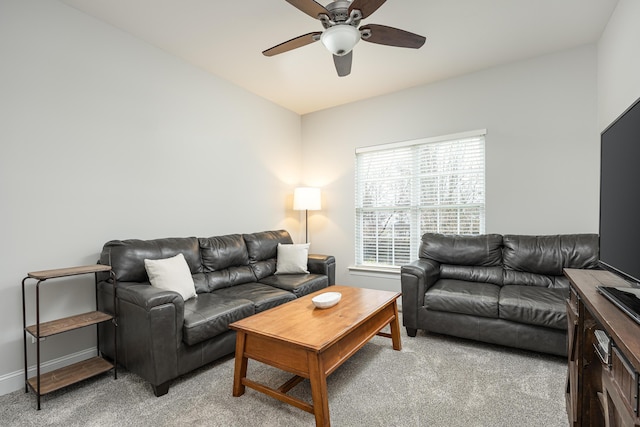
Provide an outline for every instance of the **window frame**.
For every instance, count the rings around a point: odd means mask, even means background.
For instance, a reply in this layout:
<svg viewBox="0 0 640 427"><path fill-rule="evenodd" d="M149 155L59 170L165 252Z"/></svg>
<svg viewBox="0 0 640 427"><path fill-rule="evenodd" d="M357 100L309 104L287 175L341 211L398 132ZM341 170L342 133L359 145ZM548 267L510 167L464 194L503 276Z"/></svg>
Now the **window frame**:
<svg viewBox="0 0 640 427"><path fill-rule="evenodd" d="M421 237L420 212L425 206L420 201L421 196L419 158L419 147L437 143L447 143L467 139L482 138L481 161L483 178L482 183L482 203L474 203L469 206L480 207L480 224L477 234L485 233L486 217L485 219L486 205L486 129L480 129L471 131L433 137L355 148L355 239L354 244L355 254L355 265L350 268L356 270L385 270L390 271L399 270L400 266L399 262L392 260L392 264L379 262L379 248L376 249L376 262L364 262L364 252L365 238L362 234L362 227L363 215L367 212L380 212L391 209L395 211L405 211L410 222L409 227L410 240L409 245L409 263L417 258ZM410 148L414 151L410 158L411 164L411 199L408 206L381 207L380 209L363 207L364 192L360 187L362 183L361 171L358 162L359 155L403 148ZM396 249L394 237L391 246Z"/></svg>

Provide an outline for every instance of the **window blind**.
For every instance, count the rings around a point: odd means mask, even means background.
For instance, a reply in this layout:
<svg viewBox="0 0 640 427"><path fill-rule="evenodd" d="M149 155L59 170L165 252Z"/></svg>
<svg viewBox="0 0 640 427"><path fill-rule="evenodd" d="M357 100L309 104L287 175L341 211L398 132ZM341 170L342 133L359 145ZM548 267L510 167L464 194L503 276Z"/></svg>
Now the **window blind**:
<svg viewBox="0 0 640 427"><path fill-rule="evenodd" d="M416 259L421 236L426 232L435 232L451 234L478 234L484 232L485 216L485 130L447 136L364 148L356 150L356 256L356 264L363 266L400 266Z"/></svg>

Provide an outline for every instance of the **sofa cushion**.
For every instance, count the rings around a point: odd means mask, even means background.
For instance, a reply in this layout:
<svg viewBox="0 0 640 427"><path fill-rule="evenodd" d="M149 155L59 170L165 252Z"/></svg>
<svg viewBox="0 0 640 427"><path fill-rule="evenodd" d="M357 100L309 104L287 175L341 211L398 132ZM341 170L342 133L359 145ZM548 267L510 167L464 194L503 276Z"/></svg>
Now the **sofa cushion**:
<svg viewBox="0 0 640 427"><path fill-rule="evenodd" d="M256 278L249 264L249 258L244 239L239 233L230 235L202 238L198 239L201 253L203 274L194 276L197 292L210 292L214 290L239 284L251 282L255 282Z"/></svg>
<svg viewBox="0 0 640 427"><path fill-rule="evenodd" d="M100 264L111 265L118 281L139 282L147 282L148 278L144 264L144 259L160 259L172 257L179 253L183 253L192 274L202 271L198 240L195 236L186 238L166 238L151 240L140 240L136 239L122 240L113 240L104 244L100 259Z"/></svg>
<svg viewBox="0 0 640 427"><path fill-rule="evenodd" d="M419 258L429 258L445 264L476 266L500 266L502 261L502 236L497 234L477 235L449 235L434 233L425 233L422 237L419 253Z"/></svg>
<svg viewBox="0 0 640 427"><path fill-rule="evenodd" d="M243 235L248 252L250 265L258 281L259 280L275 273L276 267L277 248L279 243L286 244L292 244L293 242L289 234L286 230L279 230L275 231L267 231Z"/></svg>
<svg viewBox="0 0 640 427"><path fill-rule="evenodd" d="M164 290L169 290L179 293L185 301L196 296L196 292L193 278L182 252L173 257L155 260L145 259L144 263L150 282L152 286Z"/></svg>
<svg viewBox="0 0 640 427"><path fill-rule="evenodd" d="M472 282L484 282L499 285L503 285L503 268L498 266L494 267L473 266L442 264L440 264L440 278L447 279L454 279Z"/></svg>
<svg viewBox="0 0 640 427"><path fill-rule="evenodd" d="M563 276L563 268L576 268L580 269L597 268L598 264L598 234L574 234L572 235L530 236L520 235L504 235L503 261L505 269L553 276Z"/></svg>
<svg viewBox="0 0 640 427"><path fill-rule="evenodd" d="M500 291L500 286L488 283L471 282L452 279L440 279L425 294L424 306L429 310L444 311L493 318L497 318L499 313L498 306L498 299Z"/></svg>
<svg viewBox="0 0 640 427"><path fill-rule="evenodd" d="M204 273L204 277L206 292L211 292L215 290L250 282L255 282L256 278L250 266L239 266L235 267L231 267L217 271Z"/></svg>
<svg viewBox="0 0 640 427"><path fill-rule="evenodd" d="M296 299L293 293L264 284L260 283L247 283L214 291L211 295L217 295L229 298L244 299L252 301L256 313L272 308L281 304Z"/></svg>
<svg viewBox="0 0 640 427"><path fill-rule="evenodd" d="M558 282L557 279L562 277L560 276L552 276L527 272L509 270L505 269L503 272L503 285L518 285L535 287L554 288Z"/></svg>
<svg viewBox="0 0 640 427"><path fill-rule="evenodd" d="M249 258L245 242L240 234L235 234L231 235L219 236L198 239L201 253L203 270L205 272L209 272L221 270L233 266L248 266L249 262Z"/></svg>
<svg viewBox="0 0 640 427"><path fill-rule="evenodd" d="M246 245L250 261L254 262L269 259L276 258L277 254L277 247L279 243L286 244L292 244L293 242L289 234L286 230L279 230L275 231L266 231L243 235Z"/></svg>
<svg viewBox="0 0 640 427"><path fill-rule="evenodd" d="M185 302L184 309L183 340L187 345L193 345L228 331L229 324L254 314L254 304L250 301L245 299L228 297L207 293L199 295L197 298Z"/></svg>
<svg viewBox="0 0 640 427"><path fill-rule="evenodd" d="M291 292L297 297L303 296L321 289L328 287L328 277L324 275L310 274L297 274L293 275L275 275L269 276L261 280L260 283L261 283Z"/></svg>
<svg viewBox="0 0 640 427"><path fill-rule="evenodd" d="M542 326L563 330L567 328L566 311L565 302L568 295L568 289L550 289L528 286L503 286L500 292L499 301L499 308L500 318L507 320L533 325Z"/></svg>

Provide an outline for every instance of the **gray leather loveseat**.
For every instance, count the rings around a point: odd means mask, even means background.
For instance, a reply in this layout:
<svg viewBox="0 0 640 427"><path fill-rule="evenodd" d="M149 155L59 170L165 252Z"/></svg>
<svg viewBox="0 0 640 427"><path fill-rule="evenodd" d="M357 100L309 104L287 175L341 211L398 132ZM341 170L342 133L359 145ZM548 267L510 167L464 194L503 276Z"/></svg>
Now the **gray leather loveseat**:
<svg viewBox="0 0 640 427"><path fill-rule="evenodd" d="M156 396L166 394L173 379L235 351L235 331L229 330L228 325L233 322L334 284L335 280L335 260L333 256L309 255L307 266L309 273L289 274L276 274L278 244L292 244L288 231L280 230L246 234L237 234L204 238L189 237L148 240L114 240L104 244L99 263L112 266L117 282L118 325L117 332L117 362L151 383ZM153 260L166 259L183 254L190 271L197 296L186 300L179 293L151 286L144 259ZM113 312L113 284L105 276L98 281L98 305L101 310ZM113 328L108 325L101 325L99 335L101 352L108 357L114 357Z"/></svg>
<svg viewBox="0 0 640 427"><path fill-rule="evenodd" d="M597 268L598 254L598 236L594 234L535 236L493 234L469 236L427 233L422 238L418 260L401 268L403 322L409 336L415 336L418 329L519 348L565 356L567 352L567 326L565 301L569 295L569 282L563 275L563 268Z"/></svg>

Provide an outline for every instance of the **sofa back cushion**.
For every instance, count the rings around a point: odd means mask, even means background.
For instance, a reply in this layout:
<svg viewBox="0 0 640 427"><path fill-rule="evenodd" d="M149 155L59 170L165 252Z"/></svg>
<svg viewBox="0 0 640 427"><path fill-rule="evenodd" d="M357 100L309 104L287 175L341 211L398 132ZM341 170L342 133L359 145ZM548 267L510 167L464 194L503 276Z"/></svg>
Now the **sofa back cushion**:
<svg viewBox="0 0 640 427"><path fill-rule="evenodd" d="M598 264L598 234L569 234L565 235L532 236L520 235L503 235L504 284L543 286L555 288L569 286L563 275L563 268L577 268L581 269L596 268Z"/></svg>
<svg viewBox="0 0 640 427"><path fill-rule="evenodd" d="M246 244L249 259L249 263L257 279L260 280L275 273L276 269L277 249L279 243L284 244L293 244L290 234L285 230L277 230L275 231L267 231L242 235Z"/></svg>
<svg viewBox="0 0 640 427"><path fill-rule="evenodd" d="M210 292L214 290L244 283L256 281L256 278L249 264L249 258L246 245L242 235L238 234L219 236L198 239L202 261L202 269L204 280L200 285L196 280L196 287L198 292Z"/></svg>
<svg viewBox="0 0 640 427"><path fill-rule="evenodd" d="M459 235L432 233L425 233L422 238L419 254L420 258L427 258L440 262L440 277L444 279L452 279L473 282L481 282L502 285L502 236L497 234L477 235Z"/></svg>
<svg viewBox="0 0 640 427"><path fill-rule="evenodd" d="M502 257L502 236L497 234L477 235L452 235L433 233L425 233L422 237L419 253L419 257L432 259L444 264L491 267L501 265Z"/></svg>
<svg viewBox="0 0 640 427"><path fill-rule="evenodd" d="M240 234L231 234L233 235L218 236L206 238L198 238L199 242L201 254L203 270L205 272L209 272L221 270L233 266L248 266L249 262L249 258L244 240Z"/></svg>
<svg viewBox="0 0 640 427"><path fill-rule="evenodd" d="M447 279L461 280L470 282L489 283L497 285L503 285L503 268L500 266L491 267L475 266L463 266L447 264L440 264L440 278Z"/></svg>
<svg viewBox="0 0 640 427"><path fill-rule="evenodd" d="M449 235L434 233L425 233L422 237L419 254L419 258L427 258L440 262L440 278L492 283L502 285L523 285L553 288L568 288L568 281L563 275L563 268L578 268L582 269L597 268L598 262L598 234L577 234L538 236L489 234L485 235Z"/></svg>
<svg viewBox="0 0 640 427"><path fill-rule="evenodd" d="M170 258L182 252L192 274L200 273L202 269L198 240L195 236L185 238L167 238L148 240L131 239L127 240L113 240L104 244L100 257L100 264L111 265L116 278L120 282L149 282L148 277L143 260L148 259L152 260Z"/></svg>
<svg viewBox="0 0 640 427"><path fill-rule="evenodd" d="M549 275L563 275L563 268L596 268L598 263L598 236L594 234L570 234L566 235L536 236L514 235L506 235L502 238L504 242L503 259L505 269L510 270Z"/></svg>

